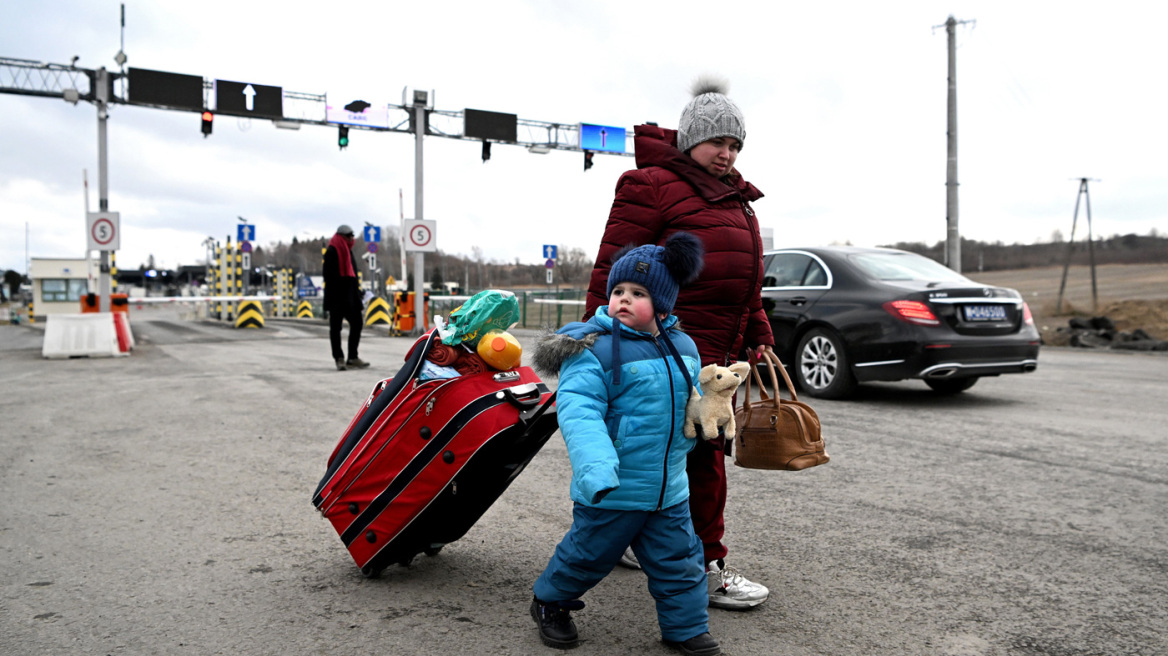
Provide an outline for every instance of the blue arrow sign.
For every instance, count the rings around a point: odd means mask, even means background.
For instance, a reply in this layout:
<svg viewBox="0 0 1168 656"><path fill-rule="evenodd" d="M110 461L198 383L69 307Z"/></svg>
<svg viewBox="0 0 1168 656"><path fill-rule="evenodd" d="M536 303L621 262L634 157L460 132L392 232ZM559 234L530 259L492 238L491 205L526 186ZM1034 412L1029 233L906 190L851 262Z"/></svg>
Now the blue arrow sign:
<svg viewBox="0 0 1168 656"><path fill-rule="evenodd" d="M557 259L557 245L543 245L543 256L545 259L549 259L553 260Z"/></svg>
<svg viewBox="0 0 1168 656"><path fill-rule="evenodd" d="M377 226L364 226L364 233L363 237L365 242L370 243L377 243L381 241L381 229Z"/></svg>
<svg viewBox="0 0 1168 656"><path fill-rule="evenodd" d="M255 226L248 224L241 224L237 226L237 238L238 242L255 241Z"/></svg>
<svg viewBox="0 0 1168 656"><path fill-rule="evenodd" d="M580 147L585 150L615 152L621 153L625 152L626 130L621 127L586 124L580 124Z"/></svg>

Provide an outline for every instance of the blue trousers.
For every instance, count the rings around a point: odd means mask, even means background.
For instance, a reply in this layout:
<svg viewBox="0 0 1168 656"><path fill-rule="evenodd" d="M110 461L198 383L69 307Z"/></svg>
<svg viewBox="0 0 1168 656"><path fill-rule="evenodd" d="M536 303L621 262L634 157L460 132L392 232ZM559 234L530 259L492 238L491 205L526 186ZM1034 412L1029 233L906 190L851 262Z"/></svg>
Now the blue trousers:
<svg viewBox="0 0 1168 656"><path fill-rule="evenodd" d="M533 586L534 595L543 602L577 599L601 581L617 564L626 547L630 545L648 579L648 589L655 600L662 638L673 641L683 641L708 631L708 608L707 577L702 559L702 545L693 530L688 501L657 511L624 511L600 509L575 503L573 513L573 524L557 547L548 564Z"/></svg>

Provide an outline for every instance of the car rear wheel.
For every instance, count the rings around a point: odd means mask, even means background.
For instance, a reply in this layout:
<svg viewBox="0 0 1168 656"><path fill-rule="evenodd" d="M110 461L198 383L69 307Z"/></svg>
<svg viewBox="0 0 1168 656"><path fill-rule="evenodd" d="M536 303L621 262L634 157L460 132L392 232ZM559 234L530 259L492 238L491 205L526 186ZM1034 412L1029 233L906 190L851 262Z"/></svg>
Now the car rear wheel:
<svg viewBox="0 0 1168 656"><path fill-rule="evenodd" d="M953 379L925 379L924 382L934 391L941 394L957 394L969 389L978 381L978 376Z"/></svg>
<svg viewBox="0 0 1168 656"><path fill-rule="evenodd" d="M799 387L812 397L832 399L845 398L854 392L857 384L843 347L842 340L833 333L820 328L810 330L800 341L796 354L797 363L796 376Z"/></svg>

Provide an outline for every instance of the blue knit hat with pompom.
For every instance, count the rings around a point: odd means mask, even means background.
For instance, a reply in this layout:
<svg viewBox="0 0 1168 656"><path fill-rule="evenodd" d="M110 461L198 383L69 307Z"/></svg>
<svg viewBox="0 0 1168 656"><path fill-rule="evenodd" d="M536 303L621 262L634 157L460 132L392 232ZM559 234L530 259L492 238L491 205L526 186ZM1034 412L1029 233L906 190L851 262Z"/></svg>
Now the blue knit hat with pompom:
<svg viewBox="0 0 1168 656"><path fill-rule="evenodd" d="M703 266L703 247L700 239L687 232L677 232L670 235L663 246L652 245L628 246L618 252L614 258L614 263L609 273L606 295L611 296L613 288L619 283L630 282L644 286L650 294L655 311L668 314L672 312L680 286L688 284L697 278Z"/></svg>

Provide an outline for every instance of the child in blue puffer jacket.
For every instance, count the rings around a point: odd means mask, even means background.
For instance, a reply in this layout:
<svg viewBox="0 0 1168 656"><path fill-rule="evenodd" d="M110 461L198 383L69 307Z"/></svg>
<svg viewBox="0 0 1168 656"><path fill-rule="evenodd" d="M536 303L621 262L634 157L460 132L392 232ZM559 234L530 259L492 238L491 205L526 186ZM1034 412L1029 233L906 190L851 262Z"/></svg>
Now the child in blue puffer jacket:
<svg viewBox="0 0 1168 656"><path fill-rule="evenodd" d="M587 323L571 323L537 344L533 366L544 376L559 374L557 413L573 471L570 492L574 504L572 525L534 585L531 612L546 646L566 649L576 646L579 637L569 611L584 608L580 596L600 582L616 565L627 546L631 546L649 580L648 587L655 600L663 642L686 654L720 654L719 644L708 634L708 597L702 545L694 533L689 513L686 457L696 441L683 435L685 407L701 364L694 342L679 329L677 317L670 315L680 287L696 278L702 266L702 243L690 233L677 232L661 246L646 245L620 251L607 279L609 306L601 307Z"/></svg>

